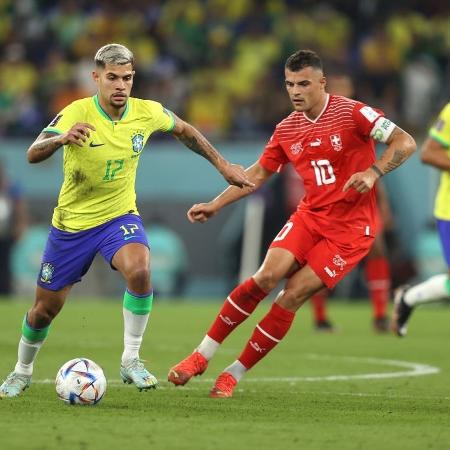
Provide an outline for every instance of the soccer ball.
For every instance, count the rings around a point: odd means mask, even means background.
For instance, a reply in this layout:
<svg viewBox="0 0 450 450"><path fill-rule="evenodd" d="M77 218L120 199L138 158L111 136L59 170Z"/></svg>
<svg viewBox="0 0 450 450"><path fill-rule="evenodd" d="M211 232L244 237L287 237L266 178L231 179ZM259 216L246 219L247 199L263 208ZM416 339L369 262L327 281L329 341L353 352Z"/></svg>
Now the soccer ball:
<svg viewBox="0 0 450 450"><path fill-rule="evenodd" d="M101 400L105 393L107 384L102 368L93 361L86 358L75 358L65 363L58 371L55 382L56 386L56 391L59 398L65 402L72 405L76 404L85 405L95 405Z"/></svg>

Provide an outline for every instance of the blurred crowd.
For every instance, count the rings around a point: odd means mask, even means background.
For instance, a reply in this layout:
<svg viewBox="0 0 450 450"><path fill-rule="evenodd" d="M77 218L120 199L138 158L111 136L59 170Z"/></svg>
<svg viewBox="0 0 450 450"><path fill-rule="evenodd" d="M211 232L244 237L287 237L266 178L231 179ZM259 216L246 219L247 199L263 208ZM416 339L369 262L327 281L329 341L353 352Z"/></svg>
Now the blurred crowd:
<svg viewBox="0 0 450 450"><path fill-rule="evenodd" d="M243 138L269 132L290 108L283 87L283 65L285 58L299 48L313 48L324 58L326 72L345 66L357 83L356 97L385 110L388 116L411 131L426 129L432 116L448 98L450 82L450 3L437 0L420 1L360 0L321 1L313 0L124 0L108 1L0 0L0 136L35 136L68 102L95 93L90 76L95 51L107 42L119 42L131 47L136 57L136 75L134 96L158 100L214 138Z"/></svg>

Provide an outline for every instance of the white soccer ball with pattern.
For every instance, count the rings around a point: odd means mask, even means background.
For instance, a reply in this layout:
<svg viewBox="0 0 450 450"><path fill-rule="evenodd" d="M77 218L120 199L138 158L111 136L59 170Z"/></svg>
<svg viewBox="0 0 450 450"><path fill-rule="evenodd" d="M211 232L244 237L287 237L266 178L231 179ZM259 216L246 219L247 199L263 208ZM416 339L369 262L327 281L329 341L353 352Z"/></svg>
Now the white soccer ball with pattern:
<svg viewBox="0 0 450 450"><path fill-rule="evenodd" d="M59 370L56 377L56 391L59 398L65 402L72 405L76 404L85 405L95 405L102 399L106 391L107 384L105 376L101 367L93 361L86 358L75 358L65 363Z"/></svg>

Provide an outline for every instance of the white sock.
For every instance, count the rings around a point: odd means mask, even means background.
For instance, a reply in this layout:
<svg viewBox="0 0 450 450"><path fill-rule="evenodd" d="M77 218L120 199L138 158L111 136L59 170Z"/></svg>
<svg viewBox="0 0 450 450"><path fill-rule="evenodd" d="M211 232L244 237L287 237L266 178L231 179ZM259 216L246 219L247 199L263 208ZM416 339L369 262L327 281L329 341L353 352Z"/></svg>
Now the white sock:
<svg viewBox="0 0 450 450"><path fill-rule="evenodd" d="M449 297L449 292L447 288L448 274L440 274L435 276L434 276L423 282L408 289L404 296L404 300L407 305L412 306L438 300Z"/></svg>
<svg viewBox="0 0 450 450"><path fill-rule="evenodd" d="M31 376L33 371L33 364L39 350L44 342L44 340L34 342L30 341L23 336L22 336L19 342L18 351L18 360L15 367L14 372L24 375Z"/></svg>
<svg viewBox="0 0 450 450"><path fill-rule="evenodd" d="M221 344L211 338L207 335L206 334L203 340L202 340L200 344L196 349L196 351L197 351L203 355L208 361L212 358L219 347L220 345Z"/></svg>
<svg viewBox="0 0 450 450"><path fill-rule="evenodd" d="M233 375L234 378L239 382L240 380L246 372L247 370L243 364L238 360L236 360L236 361L226 368L225 368L223 372L227 372Z"/></svg>
<svg viewBox="0 0 450 450"><path fill-rule="evenodd" d="M140 315L134 314L127 309L123 308L124 326L124 350L122 356L122 365L126 365L134 359L139 358L139 352L143 337L149 317L149 314Z"/></svg>

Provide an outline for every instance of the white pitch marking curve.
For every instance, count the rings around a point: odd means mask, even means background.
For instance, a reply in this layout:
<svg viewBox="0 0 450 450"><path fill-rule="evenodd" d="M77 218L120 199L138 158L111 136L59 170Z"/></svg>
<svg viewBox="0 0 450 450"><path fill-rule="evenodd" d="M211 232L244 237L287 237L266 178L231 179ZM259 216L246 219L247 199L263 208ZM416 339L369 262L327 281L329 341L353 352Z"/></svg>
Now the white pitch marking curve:
<svg viewBox="0 0 450 450"><path fill-rule="evenodd" d="M364 380L373 379L381 379L420 376L435 374L440 372L440 368L429 365L414 362L368 357L338 356L311 354L305 356L310 359L321 359L325 360L330 359L337 359L355 363L361 362L369 364L390 366L393 367L398 367L409 370L390 372L383 372L343 375L309 376L285 377L259 377L254 379L250 378L245 381L264 382L288 382L292 383L297 382L336 381L342 381L364 379Z"/></svg>
<svg viewBox="0 0 450 450"><path fill-rule="evenodd" d="M408 377L432 375L440 372L440 368L429 365L414 362L368 357L339 356L312 354L307 354L305 358L321 360L334 359L355 363L362 362L368 364L381 365L406 369L406 370L391 372L381 372L346 375L307 376L277 377L250 377L245 379L246 382L285 382L289 383L302 382L335 381L382 379ZM43 380L33 380L34 383L41 383L45 384L54 383L54 379L45 379ZM214 379L209 378L195 379L196 382L202 382L213 383ZM107 383L113 385L118 384L122 384L122 381L117 379L109 379Z"/></svg>

